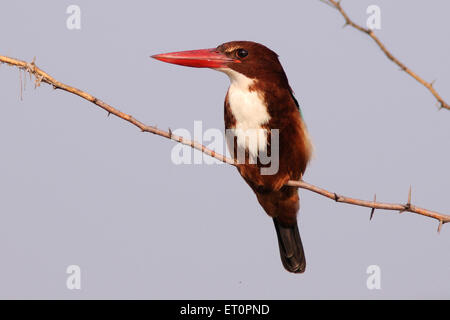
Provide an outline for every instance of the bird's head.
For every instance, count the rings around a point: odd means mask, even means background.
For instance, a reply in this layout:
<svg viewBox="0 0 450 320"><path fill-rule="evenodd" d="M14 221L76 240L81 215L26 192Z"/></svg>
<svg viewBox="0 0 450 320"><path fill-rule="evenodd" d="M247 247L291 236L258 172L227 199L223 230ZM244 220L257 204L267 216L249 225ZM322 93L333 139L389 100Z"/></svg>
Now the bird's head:
<svg viewBox="0 0 450 320"><path fill-rule="evenodd" d="M287 80L277 54L265 46L261 44L249 41L232 41L220 45L216 48L176 52L153 55L152 58L169 63L185 66L201 68L209 68L224 72L232 79L239 74L251 79L264 80L271 80L275 77Z"/></svg>

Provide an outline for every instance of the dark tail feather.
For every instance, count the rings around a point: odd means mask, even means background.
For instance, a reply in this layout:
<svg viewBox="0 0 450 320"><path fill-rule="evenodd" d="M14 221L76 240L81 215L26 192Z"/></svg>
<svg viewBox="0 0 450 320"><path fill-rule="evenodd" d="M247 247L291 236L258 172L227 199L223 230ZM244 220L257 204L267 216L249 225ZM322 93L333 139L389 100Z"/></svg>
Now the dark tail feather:
<svg viewBox="0 0 450 320"><path fill-rule="evenodd" d="M280 254L281 258L284 268L290 272L297 273L304 273L306 266L306 262L302 244L297 224L287 227L283 226L277 219L278 218L273 218L274 223L278 239Z"/></svg>

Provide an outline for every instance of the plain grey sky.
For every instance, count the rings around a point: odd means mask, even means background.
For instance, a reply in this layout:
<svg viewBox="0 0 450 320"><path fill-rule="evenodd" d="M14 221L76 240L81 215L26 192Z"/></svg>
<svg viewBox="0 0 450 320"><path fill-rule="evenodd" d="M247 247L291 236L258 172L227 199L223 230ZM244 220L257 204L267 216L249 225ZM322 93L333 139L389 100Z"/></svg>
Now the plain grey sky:
<svg viewBox="0 0 450 320"><path fill-rule="evenodd" d="M0 68L0 254L0 298L151 298L226 298L251 299L354 298L450 298L450 230L446 225L438 236L436 221L415 215L378 211L369 223L369 209L339 204L301 189L300 229L307 256L307 272L302 275L291 275L282 268L273 225L235 169L225 165L174 165L169 156L175 142L141 132L80 98L44 85L34 91L29 83L21 102L19 72L2 64ZM450 112L436 109L436 102L429 92L392 64L366 35L342 26L344 22L339 13L318 0L300 1L229 1L225 3L206 1L122 2L100 1L46 1L10 1L3 4L0 13L1 44L0 54L30 61L36 56L38 65L57 79L87 91L148 124L193 130L194 120L203 120L203 128L223 128L223 101L229 81L222 73L165 64L149 58L154 53L213 47L230 40L254 40L277 51L299 101L315 146L315 157L304 176L307 181L339 193L371 200L375 192L380 201L405 202L411 184L413 204L449 214ZM450 52L448 18L450 3L444 0L423 1L345 0L342 5L356 22L365 24L367 6L374 3L381 7L382 29L376 32L394 54L427 80L437 79L435 86L445 99L450 100ZM82 9L82 30L71 31L66 28L66 8L75 3ZM66 267L73 264L82 267L82 290L66 289ZM381 290L366 289L366 268L375 264L381 267Z"/></svg>

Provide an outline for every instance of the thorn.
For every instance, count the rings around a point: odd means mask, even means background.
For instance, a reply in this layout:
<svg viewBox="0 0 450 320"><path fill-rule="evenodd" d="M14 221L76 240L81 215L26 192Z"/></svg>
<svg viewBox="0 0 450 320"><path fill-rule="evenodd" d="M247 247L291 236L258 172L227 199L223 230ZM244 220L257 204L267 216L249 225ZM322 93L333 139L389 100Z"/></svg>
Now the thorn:
<svg viewBox="0 0 450 320"><path fill-rule="evenodd" d="M339 199L339 197L335 192L334 195L334 199L337 203Z"/></svg>
<svg viewBox="0 0 450 320"><path fill-rule="evenodd" d="M23 87L22 72L20 68L19 70L20 86L20 100L23 101Z"/></svg>
<svg viewBox="0 0 450 320"><path fill-rule="evenodd" d="M347 20L342 27L343 28L347 27L349 24L349 23Z"/></svg>
<svg viewBox="0 0 450 320"><path fill-rule="evenodd" d="M373 217L375 210L375 208L372 208L370 215L369 221L370 220L371 221Z"/></svg>
<svg viewBox="0 0 450 320"><path fill-rule="evenodd" d="M443 220L440 220L440 221L437 232L440 234L440 232L442 228L443 224Z"/></svg>
<svg viewBox="0 0 450 320"><path fill-rule="evenodd" d="M430 86L433 87L436 81L436 79L434 79L434 80L430 82Z"/></svg>
<svg viewBox="0 0 450 320"><path fill-rule="evenodd" d="M168 127L169 137L171 140L172 138L172 130L169 128Z"/></svg>
<svg viewBox="0 0 450 320"><path fill-rule="evenodd" d="M411 198L412 190L412 186L410 185L408 196L408 201L407 206L410 207L411 207Z"/></svg>
<svg viewBox="0 0 450 320"><path fill-rule="evenodd" d="M374 206L371 210L370 219L368 220L372 220L375 210L375 208ZM375 206L376 200L376 194L375 193L374 198L373 202Z"/></svg>
<svg viewBox="0 0 450 320"><path fill-rule="evenodd" d="M408 202L405 204L403 209L399 211L400 214L411 209L411 196L412 188L410 185L408 196Z"/></svg>
<svg viewBox="0 0 450 320"><path fill-rule="evenodd" d="M111 114L112 113L108 111L107 113L107 117L109 117Z"/></svg>

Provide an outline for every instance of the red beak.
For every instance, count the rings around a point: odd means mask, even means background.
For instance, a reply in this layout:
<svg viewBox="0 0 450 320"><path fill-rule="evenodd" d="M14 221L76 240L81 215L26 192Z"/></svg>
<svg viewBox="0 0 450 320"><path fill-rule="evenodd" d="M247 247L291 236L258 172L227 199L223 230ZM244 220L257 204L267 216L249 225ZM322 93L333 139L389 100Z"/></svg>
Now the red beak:
<svg viewBox="0 0 450 320"><path fill-rule="evenodd" d="M240 62L240 60L234 59L228 57L224 54L217 51L214 47L213 49L206 49L185 51L168 53L155 55L151 56L151 57L164 62L185 66L201 68L222 68L227 67L228 64L232 62Z"/></svg>

